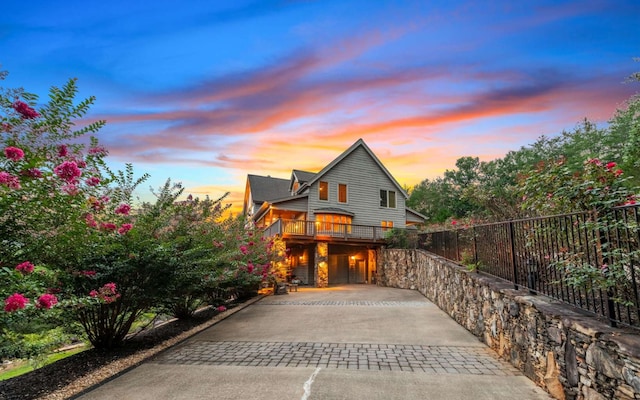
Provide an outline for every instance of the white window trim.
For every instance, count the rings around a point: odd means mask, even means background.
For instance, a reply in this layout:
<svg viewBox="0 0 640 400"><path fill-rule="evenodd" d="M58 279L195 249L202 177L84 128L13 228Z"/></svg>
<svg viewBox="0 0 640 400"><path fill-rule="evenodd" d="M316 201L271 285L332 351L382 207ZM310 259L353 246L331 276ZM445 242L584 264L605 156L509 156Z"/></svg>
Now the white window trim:
<svg viewBox="0 0 640 400"><path fill-rule="evenodd" d="M383 190L386 194L386 206L380 205L379 206L380 208L393 209L397 209L397 199L398 201L397 195L397 191L393 190L384 189L380 189L379 192ZM389 195L390 192L393 192L395 195L395 206L393 207L390 206Z"/></svg>

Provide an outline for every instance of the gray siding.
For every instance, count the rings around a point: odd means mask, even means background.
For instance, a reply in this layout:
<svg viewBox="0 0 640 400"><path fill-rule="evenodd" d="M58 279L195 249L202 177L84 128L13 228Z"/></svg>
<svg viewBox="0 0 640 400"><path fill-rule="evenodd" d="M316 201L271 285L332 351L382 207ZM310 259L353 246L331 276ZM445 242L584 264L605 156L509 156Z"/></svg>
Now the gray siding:
<svg viewBox="0 0 640 400"><path fill-rule="evenodd" d="M308 219L315 220L313 210L328 207L337 207L354 213L353 224L380 226L382 220L393 221L394 227L404 228L406 223L405 204L405 198L384 172L362 147L359 147L331 169L320 180L329 182L329 201L320 201L318 195L319 181L317 181L310 187L308 202L309 208ZM396 191L396 209L380 207L379 193L380 189ZM347 203L338 203L338 183L347 184L348 190Z"/></svg>
<svg viewBox="0 0 640 400"><path fill-rule="evenodd" d="M406 214L406 221L411 222L418 223L422 223L425 221L420 217L411 212L407 211Z"/></svg>
<svg viewBox="0 0 640 400"><path fill-rule="evenodd" d="M276 209L289 210L295 211L306 212L308 207L307 202L307 197L291 200L285 202L277 203L273 205Z"/></svg>

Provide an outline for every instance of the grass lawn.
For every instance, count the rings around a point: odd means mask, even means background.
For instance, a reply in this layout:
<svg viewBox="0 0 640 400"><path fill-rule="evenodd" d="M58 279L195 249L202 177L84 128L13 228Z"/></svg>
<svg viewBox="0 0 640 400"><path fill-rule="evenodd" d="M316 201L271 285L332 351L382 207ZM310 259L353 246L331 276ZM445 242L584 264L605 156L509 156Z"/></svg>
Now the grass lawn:
<svg viewBox="0 0 640 400"><path fill-rule="evenodd" d="M27 360L22 362L16 362L14 367L10 367L0 372L0 381L12 378L29 372L35 369L33 367ZM83 351L89 348L87 345L75 348L65 351L58 352L48 355L44 365L47 365Z"/></svg>

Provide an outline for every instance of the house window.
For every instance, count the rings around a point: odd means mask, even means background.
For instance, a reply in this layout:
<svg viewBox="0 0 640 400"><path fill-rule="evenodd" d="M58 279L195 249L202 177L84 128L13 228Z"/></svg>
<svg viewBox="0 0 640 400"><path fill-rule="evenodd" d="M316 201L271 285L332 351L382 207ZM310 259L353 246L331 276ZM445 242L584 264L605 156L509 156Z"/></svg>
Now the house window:
<svg viewBox="0 0 640 400"><path fill-rule="evenodd" d="M319 181L319 200L325 200L325 201L329 199L329 187L328 182L323 181Z"/></svg>
<svg viewBox="0 0 640 400"><path fill-rule="evenodd" d="M316 217L316 229L319 234L335 234L342 235L346 233L350 234L352 230L352 217L348 216L341 215L327 214L318 214Z"/></svg>
<svg viewBox="0 0 640 400"><path fill-rule="evenodd" d="M345 184L338 184L338 202L341 203L347 203L347 185Z"/></svg>
<svg viewBox="0 0 640 400"><path fill-rule="evenodd" d="M383 229L381 230L386 231L388 229L393 228L393 221L381 221L381 225Z"/></svg>
<svg viewBox="0 0 640 400"><path fill-rule="evenodd" d="M389 208L396 208L396 191L380 190L380 207Z"/></svg>

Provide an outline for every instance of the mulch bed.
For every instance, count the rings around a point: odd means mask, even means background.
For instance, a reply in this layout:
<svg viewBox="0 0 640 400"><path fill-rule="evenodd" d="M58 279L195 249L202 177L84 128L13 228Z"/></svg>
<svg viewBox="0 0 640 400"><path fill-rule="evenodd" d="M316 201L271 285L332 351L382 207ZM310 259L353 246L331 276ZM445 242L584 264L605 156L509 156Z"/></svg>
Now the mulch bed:
<svg viewBox="0 0 640 400"><path fill-rule="evenodd" d="M138 335L129 340L121 347L107 351L91 349L76 354L23 375L0 382L0 400L52 399L69 399L80 394L85 390L137 365L165 349L174 345L185 339L214 324L228 313L232 313L235 303L227 306L228 310L222 314L213 308L206 308L187 320L173 320L143 334ZM252 303L254 299L245 303Z"/></svg>

